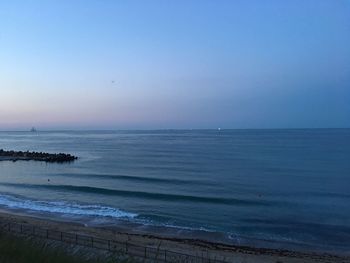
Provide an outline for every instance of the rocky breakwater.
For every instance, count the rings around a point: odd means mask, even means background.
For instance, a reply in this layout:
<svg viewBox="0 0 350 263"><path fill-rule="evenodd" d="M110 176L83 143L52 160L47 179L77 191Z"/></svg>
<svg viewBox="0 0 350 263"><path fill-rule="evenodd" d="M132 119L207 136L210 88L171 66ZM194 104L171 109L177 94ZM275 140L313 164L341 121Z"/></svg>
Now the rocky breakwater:
<svg viewBox="0 0 350 263"><path fill-rule="evenodd" d="M70 154L60 153L55 154L42 152L16 151L8 151L1 149L0 150L0 161L17 161L21 160L28 161L40 161L50 163L58 163L73 162L73 161L78 159L79 158Z"/></svg>

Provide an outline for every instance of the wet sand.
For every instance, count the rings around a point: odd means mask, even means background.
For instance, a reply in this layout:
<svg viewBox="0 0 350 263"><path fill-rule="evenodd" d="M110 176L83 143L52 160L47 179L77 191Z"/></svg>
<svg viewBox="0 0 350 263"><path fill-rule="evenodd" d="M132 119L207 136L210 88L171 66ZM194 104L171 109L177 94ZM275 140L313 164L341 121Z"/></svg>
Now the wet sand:
<svg viewBox="0 0 350 263"><path fill-rule="evenodd" d="M229 262L262 263L278 263L325 262L350 262L350 256L344 256L316 253L310 253L296 252L285 250L256 248L245 246L237 246L186 238L175 237L166 235L166 233L160 233L146 234L132 228L132 226L124 227L126 226L106 226L102 227L86 226L82 223L75 222L59 221L34 217L23 214L16 214L5 211L0 211L0 222L3 224L8 222L17 223L28 224L47 229L76 234L92 236L98 238L114 240L120 242L127 242L130 244L164 249L175 252L192 255L208 255L212 258Z"/></svg>

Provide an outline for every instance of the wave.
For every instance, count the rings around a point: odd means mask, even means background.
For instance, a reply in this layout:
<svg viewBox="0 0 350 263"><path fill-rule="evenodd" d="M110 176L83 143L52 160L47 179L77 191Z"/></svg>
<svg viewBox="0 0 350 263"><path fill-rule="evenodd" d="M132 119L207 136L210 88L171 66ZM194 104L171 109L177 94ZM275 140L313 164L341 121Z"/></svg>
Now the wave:
<svg viewBox="0 0 350 263"><path fill-rule="evenodd" d="M197 183L195 184L201 183L202 185L202 182L198 182L193 180L185 180L173 178L172 179L162 178L151 177L135 176L128 175L112 174L106 174L84 173L78 173L74 174L68 173L59 173L57 174L53 174L53 176L59 176L72 178L73 177L89 178L110 179L114 179L128 181L151 183L157 183L180 184Z"/></svg>
<svg viewBox="0 0 350 263"><path fill-rule="evenodd" d="M87 204L79 204L75 202L59 201L46 201L32 200L19 196L15 196L7 194L0 194L0 206L9 209L21 209L30 212L39 212L61 214L61 215L86 216L103 217L108 218L133 220L133 222L148 226L163 227L184 230L191 231L195 231L216 232L213 230L207 229L203 227L195 227L183 226L159 222L150 219L142 218L137 218L140 216L135 213L126 212L116 208L106 206Z"/></svg>
<svg viewBox="0 0 350 263"><path fill-rule="evenodd" d="M104 206L96 205L85 205L72 202L60 201L37 201L8 195L0 194L0 205L12 209L22 209L34 211L39 212L46 212L63 214L68 215L98 216L106 217L119 218L134 218L138 214L126 212L116 208Z"/></svg>
<svg viewBox="0 0 350 263"><path fill-rule="evenodd" d="M154 227L162 227L166 228L179 230L183 231L199 231L209 233L218 233L218 231L204 227L199 227L201 226L195 227L180 225L178 225L170 223L164 223L147 219L141 219L137 218L134 222L139 223L145 226Z"/></svg>
<svg viewBox="0 0 350 263"><path fill-rule="evenodd" d="M0 185L19 188L45 189L50 190L74 192L78 192L108 195L112 196L116 196L138 198L157 200L170 201L183 201L192 202L213 203L217 204L238 205L245 206L249 205L258 206L268 206L272 203L261 200L249 200L232 198L199 196L187 195L174 194L158 193L124 190L110 189L94 187L86 186L64 185L53 185L31 184L5 183L0 183Z"/></svg>

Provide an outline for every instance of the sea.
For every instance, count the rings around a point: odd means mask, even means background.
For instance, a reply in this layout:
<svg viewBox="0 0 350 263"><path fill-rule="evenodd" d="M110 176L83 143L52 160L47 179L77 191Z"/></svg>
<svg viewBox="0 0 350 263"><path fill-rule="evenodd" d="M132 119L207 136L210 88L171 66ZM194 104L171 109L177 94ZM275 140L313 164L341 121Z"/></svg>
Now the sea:
<svg viewBox="0 0 350 263"><path fill-rule="evenodd" d="M80 158L75 162L60 164L26 161L0 161L0 208L7 211L60 220L77 221L88 226L129 226L135 231L154 233L226 243L235 245L345 254L350 252L350 129L287 129L265 130L222 130L215 130L65 131L35 132L0 132L0 149L74 154Z"/></svg>

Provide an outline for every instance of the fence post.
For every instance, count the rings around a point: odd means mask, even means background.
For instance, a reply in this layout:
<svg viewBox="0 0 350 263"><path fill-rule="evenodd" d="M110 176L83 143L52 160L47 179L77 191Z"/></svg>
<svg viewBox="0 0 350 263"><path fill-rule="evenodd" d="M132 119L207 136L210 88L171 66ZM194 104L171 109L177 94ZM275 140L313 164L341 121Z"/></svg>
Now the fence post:
<svg viewBox="0 0 350 263"><path fill-rule="evenodd" d="M125 242L126 248L126 253L128 253L128 242L127 241Z"/></svg>
<svg viewBox="0 0 350 263"><path fill-rule="evenodd" d="M108 240L108 248L109 252L111 249L110 246L111 248L110 244L110 240Z"/></svg>
<svg viewBox="0 0 350 263"><path fill-rule="evenodd" d="M165 262L167 262L167 250L165 250Z"/></svg>
<svg viewBox="0 0 350 263"><path fill-rule="evenodd" d="M144 250L144 258L147 259L147 247L145 247Z"/></svg>
<svg viewBox="0 0 350 263"><path fill-rule="evenodd" d="M78 244L78 236L79 235L75 234L75 244Z"/></svg>
<svg viewBox="0 0 350 263"><path fill-rule="evenodd" d="M91 238L91 246L93 249L94 245L94 241L92 236Z"/></svg>
<svg viewBox="0 0 350 263"><path fill-rule="evenodd" d="M49 232L47 228L46 230L46 237L48 240L49 236Z"/></svg>
<svg viewBox="0 0 350 263"><path fill-rule="evenodd" d="M60 233L60 240L63 241L63 234L61 230Z"/></svg>
<svg viewBox="0 0 350 263"><path fill-rule="evenodd" d="M21 235L23 231L22 227L23 229L22 223L20 226L20 231Z"/></svg>

